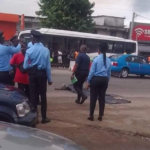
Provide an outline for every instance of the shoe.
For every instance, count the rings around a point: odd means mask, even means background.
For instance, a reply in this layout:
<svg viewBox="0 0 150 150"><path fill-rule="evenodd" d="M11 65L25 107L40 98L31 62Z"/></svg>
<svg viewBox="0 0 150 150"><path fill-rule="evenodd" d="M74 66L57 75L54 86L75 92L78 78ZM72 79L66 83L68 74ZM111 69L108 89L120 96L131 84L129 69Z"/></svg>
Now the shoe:
<svg viewBox="0 0 150 150"><path fill-rule="evenodd" d="M80 103L81 104L83 104L88 97L86 96L84 97L83 97Z"/></svg>
<svg viewBox="0 0 150 150"><path fill-rule="evenodd" d="M51 120L47 118L43 119L42 119L41 123L44 124L49 123Z"/></svg>
<svg viewBox="0 0 150 150"><path fill-rule="evenodd" d="M100 121L102 121L102 116L99 116L98 119Z"/></svg>
<svg viewBox="0 0 150 150"><path fill-rule="evenodd" d="M87 120L94 121L94 117L91 117L91 116L86 119L89 119Z"/></svg>
<svg viewBox="0 0 150 150"><path fill-rule="evenodd" d="M80 100L78 98L75 102L76 104L80 104Z"/></svg>

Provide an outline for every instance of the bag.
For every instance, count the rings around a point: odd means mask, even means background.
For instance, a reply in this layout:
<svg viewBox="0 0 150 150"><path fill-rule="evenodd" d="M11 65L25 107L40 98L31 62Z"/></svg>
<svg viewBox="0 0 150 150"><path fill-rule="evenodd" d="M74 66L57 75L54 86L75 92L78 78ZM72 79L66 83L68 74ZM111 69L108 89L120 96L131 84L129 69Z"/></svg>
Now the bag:
<svg viewBox="0 0 150 150"><path fill-rule="evenodd" d="M23 66L24 61L23 63L22 61L22 63L18 65L18 67L21 72L21 73L26 74L28 71L28 69L24 69Z"/></svg>

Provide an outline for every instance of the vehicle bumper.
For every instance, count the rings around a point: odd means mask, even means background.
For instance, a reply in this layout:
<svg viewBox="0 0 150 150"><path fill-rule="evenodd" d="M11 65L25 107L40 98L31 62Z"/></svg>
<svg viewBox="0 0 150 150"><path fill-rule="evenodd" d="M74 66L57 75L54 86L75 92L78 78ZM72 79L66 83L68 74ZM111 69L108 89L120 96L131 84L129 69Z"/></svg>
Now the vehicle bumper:
<svg viewBox="0 0 150 150"><path fill-rule="evenodd" d="M37 112L34 110L32 110L29 114L24 117L20 118L17 119L16 123L22 125L30 127L36 127L37 121Z"/></svg>

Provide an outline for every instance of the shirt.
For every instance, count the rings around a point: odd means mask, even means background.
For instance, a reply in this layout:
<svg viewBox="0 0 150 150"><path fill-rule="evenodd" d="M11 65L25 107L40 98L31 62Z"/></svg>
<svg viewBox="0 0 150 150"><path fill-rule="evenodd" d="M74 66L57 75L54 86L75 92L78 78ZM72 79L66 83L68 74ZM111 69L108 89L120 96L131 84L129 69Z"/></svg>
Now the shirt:
<svg viewBox="0 0 150 150"><path fill-rule="evenodd" d="M39 43L35 43L33 46L26 51L24 63L23 65L24 69L27 69L32 67L36 65L39 70L45 69L46 71L47 77L49 82L51 82L51 67L50 62L51 64L50 59L50 52L47 48L43 46ZM29 63L30 61L30 65Z"/></svg>
<svg viewBox="0 0 150 150"><path fill-rule="evenodd" d="M77 71L89 71L90 60L89 56L85 53L79 53L77 57L76 62L78 65Z"/></svg>
<svg viewBox="0 0 150 150"><path fill-rule="evenodd" d="M92 66L88 77L87 81L89 84L93 76L99 76L108 77L108 79L110 78L111 70L111 63L110 59L106 57L106 67L105 67L103 59L103 54L101 54L93 60Z"/></svg>
<svg viewBox="0 0 150 150"><path fill-rule="evenodd" d="M61 55L57 57L59 58L57 59L62 60L62 52L60 51L58 51L58 55Z"/></svg>
<svg viewBox="0 0 150 150"><path fill-rule="evenodd" d="M76 60L79 53L77 51L73 54L75 55L75 58Z"/></svg>
<svg viewBox="0 0 150 150"><path fill-rule="evenodd" d="M28 73L24 73L24 75L17 66L16 70L15 79L14 77L14 82L20 83L23 84L29 84L29 82ZM24 56L21 52L19 53L14 55L11 60L10 63L12 65L20 65L24 60Z"/></svg>
<svg viewBox="0 0 150 150"><path fill-rule="evenodd" d="M30 48L34 45L32 42L29 42L27 47ZM41 42L39 43L44 46Z"/></svg>
<svg viewBox="0 0 150 150"><path fill-rule="evenodd" d="M2 45L0 43L0 71L10 71L11 67L10 62L11 56L15 54L16 53L17 53L21 50L21 46L19 43L17 47L12 46L8 46Z"/></svg>

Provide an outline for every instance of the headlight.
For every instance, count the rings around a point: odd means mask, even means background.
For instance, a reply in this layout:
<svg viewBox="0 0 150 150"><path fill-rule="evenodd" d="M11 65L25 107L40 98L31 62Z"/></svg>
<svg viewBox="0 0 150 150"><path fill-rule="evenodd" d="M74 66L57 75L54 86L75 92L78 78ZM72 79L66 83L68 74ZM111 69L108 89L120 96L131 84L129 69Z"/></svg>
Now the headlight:
<svg viewBox="0 0 150 150"><path fill-rule="evenodd" d="M23 102L23 103L16 105L16 107L18 114L19 117L23 117L27 115L30 111L30 107L28 103L27 102Z"/></svg>

